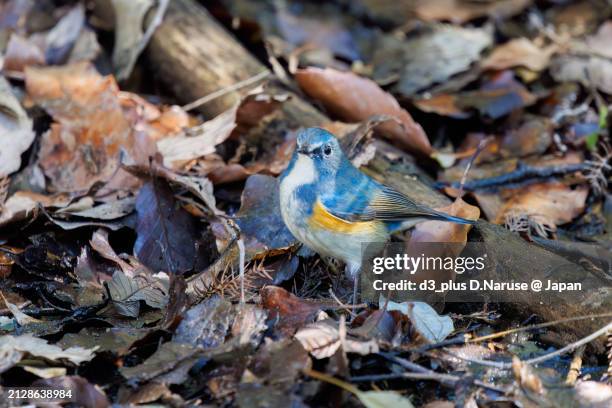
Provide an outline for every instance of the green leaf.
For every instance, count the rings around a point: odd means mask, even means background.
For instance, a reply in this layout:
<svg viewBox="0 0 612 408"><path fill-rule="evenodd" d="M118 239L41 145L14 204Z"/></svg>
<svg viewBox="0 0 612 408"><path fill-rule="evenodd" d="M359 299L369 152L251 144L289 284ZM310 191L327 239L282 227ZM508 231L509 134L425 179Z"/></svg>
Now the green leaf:
<svg viewBox="0 0 612 408"><path fill-rule="evenodd" d="M599 111L599 121L598 125L599 127L597 131L585 137L585 141L586 147L591 151L595 149L599 140L601 134L608 126L607 120L609 112L606 106L602 105Z"/></svg>
<svg viewBox="0 0 612 408"><path fill-rule="evenodd" d="M398 393L393 391L371 391L361 392L354 393L367 408L414 408L413 404L411 403L409 399L405 398Z"/></svg>

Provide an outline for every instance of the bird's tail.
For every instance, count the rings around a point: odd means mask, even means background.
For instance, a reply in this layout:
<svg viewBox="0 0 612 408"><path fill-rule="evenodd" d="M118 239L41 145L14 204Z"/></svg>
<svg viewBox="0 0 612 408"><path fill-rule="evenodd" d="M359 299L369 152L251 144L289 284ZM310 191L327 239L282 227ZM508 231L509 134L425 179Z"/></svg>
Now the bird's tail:
<svg viewBox="0 0 612 408"><path fill-rule="evenodd" d="M461 224L465 224L474 225L477 221L467 219L460 217L450 215L439 211L431 210L430 214L427 215L427 218L431 220L444 221L456 223Z"/></svg>

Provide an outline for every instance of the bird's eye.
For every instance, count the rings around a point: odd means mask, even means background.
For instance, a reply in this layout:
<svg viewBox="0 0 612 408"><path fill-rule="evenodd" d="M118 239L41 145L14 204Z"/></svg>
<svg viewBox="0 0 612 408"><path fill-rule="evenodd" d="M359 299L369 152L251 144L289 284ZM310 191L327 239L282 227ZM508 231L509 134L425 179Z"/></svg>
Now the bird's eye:
<svg viewBox="0 0 612 408"><path fill-rule="evenodd" d="M326 145L323 150L325 155L328 156L332 153L332 149L331 146L327 145Z"/></svg>

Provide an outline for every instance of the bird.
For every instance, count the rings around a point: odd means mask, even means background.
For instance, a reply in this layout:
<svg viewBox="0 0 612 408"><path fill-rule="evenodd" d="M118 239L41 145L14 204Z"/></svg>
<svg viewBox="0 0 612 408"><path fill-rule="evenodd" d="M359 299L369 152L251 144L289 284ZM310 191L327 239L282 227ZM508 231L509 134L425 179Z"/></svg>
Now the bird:
<svg viewBox="0 0 612 408"><path fill-rule="evenodd" d="M347 276L355 281L353 303L356 303L358 275L362 266L362 243L387 242L393 233L407 229L425 220L435 220L474 225L474 221L446 214L417 203L396 190L376 181L355 167L344 153L337 138L323 128L311 127L298 132L295 149L288 165L280 176L279 195L281 216L288 229L297 240L320 255L337 259L345 263Z"/></svg>

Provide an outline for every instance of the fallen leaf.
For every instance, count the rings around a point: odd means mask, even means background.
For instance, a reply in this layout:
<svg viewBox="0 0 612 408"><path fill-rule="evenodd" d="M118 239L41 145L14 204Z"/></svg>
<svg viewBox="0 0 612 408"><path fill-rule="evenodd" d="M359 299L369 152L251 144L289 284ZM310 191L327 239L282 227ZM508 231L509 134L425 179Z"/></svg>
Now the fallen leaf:
<svg viewBox="0 0 612 408"><path fill-rule="evenodd" d="M566 55L556 58L551 65L551 74L555 80L560 82L575 81L580 83L588 88L593 86L605 93L612 94L612 60L593 56L583 56Z"/></svg>
<svg viewBox="0 0 612 408"><path fill-rule="evenodd" d="M28 191L17 191L4 203L0 217L0 226L26 219L39 208L59 207L60 208L66 206L71 201L67 195L61 194L50 196L35 193Z"/></svg>
<svg viewBox="0 0 612 408"><path fill-rule="evenodd" d="M11 313L12 313L15 320L19 325L24 326L33 323L38 323L42 321L32 317L24 313L15 305L11 303L5 298L3 293L0 290L0 296Z"/></svg>
<svg viewBox="0 0 612 408"><path fill-rule="evenodd" d="M527 38L515 38L495 48L491 54L482 62L482 67L486 69L504 70L510 68L521 66L525 67L533 71L539 72L547 68L551 57L557 50L557 46L554 44L543 49L537 46Z"/></svg>
<svg viewBox="0 0 612 408"><path fill-rule="evenodd" d="M323 320L307 325L299 330L294 336L312 356L318 359L330 357L342 346L345 353L354 353L362 355L366 355L379 352L379 347L377 342L374 338L366 341L348 337L342 340L340 334L337 322L329 320Z"/></svg>
<svg viewBox="0 0 612 408"><path fill-rule="evenodd" d="M186 311L183 315L183 319L177 328L172 341L179 343L184 343L201 347L205 349L211 349L222 345L225 341L226 336L231 323L234 317L234 311L231 303L216 295L215 295L210 298Z"/></svg>
<svg viewBox="0 0 612 408"><path fill-rule="evenodd" d="M206 254L198 254L198 226L196 221L193 217L180 207L176 208L176 203L172 191L163 180L154 180L146 183L139 192L136 203L138 222L136 229L138 236L134 246L134 251L141 262L154 272L163 271L180 274L193 269L199 265Z"/></svg>
<svg viewBox="0 0 612 408"><path fill-rule="evenodd" d="M389 300L387 304L387 310L391 311L395 310L399 311L408 317L417 333L429 343L437 343L442 341L455 330L452 319L448 316L441 316L430 306L426 303L422 302L407 302L397 303ZM384 299L380 299L379 305L385 304Z"/></svg>
<svg viewBox="0 0 612 408"><path fill-rule="evenodd" d="M261 290L262 306L267 310L272 319L278 319L277 329L283 333L291 335L298 329L308 323L312 323L321 309L325 308L325 304L315 301L308 301L301 299L282 288L275 286L266 286Z"/></svg>
<svg viewBox="0 0 612 408"><path fill-rule="evenodd" d="M465 28L447 25L437 25L425 30L422 34L409 39L385 38L384 42L378 45L375 51L372 62L374 66L373 78L377 81L388 83L395 78L400 78L394 88L396 92L406 97L412 97L418 92L424 90L437 83L443 83L454 75L467 70L471 64L479 59L481 52L492 44L492 35L487 30L479 28Z"/></svg>
<svg viewBox="0 0 612 408"><path fill-rule="evenodd" d="M0 80L0 145L3 147L0 150L0 179L18 170L21 165L21 155L29 148L33 141L35 136L32 126L32 121L21 106L19 102L12 93L10 85L3 76Z"/></svg>
<svg viewBox="0 0 612 408"><path fill-rule="evenodd" d="M129 317L138 317L140 309L140 301L144 301L148 306L159 309L163 309L167 303L167 289L155 278L142 274L131 277L126 276L122 271L116 271L113 275L111 280L107 283L110 296L113 305L119 314Z"/></svg>
<svg viewBox="0 0 612 408"><path fill-rule="evenodd" d="M165 166L172 169L180 169L185 164L193 160L215 152L216 146L224 141L229 137L236 126L236 113L238 105L236 107L228 110L215 117L215 118L189 130L189 134L168 137L162 139L157 142L157 148L162 157Z"/></svg>
<svg viewBox="0 0 612 408"><path fill-rule="evenodd" d="M305 15L304 10L300 13L292 13L290 9L283 7L276 12L276 22L281 35L288 42L298 47L305 45L313 46L320 49L328 50L336 56L349 60L358 60L360 57L359 49L348 27L334 15L326 13L315 16Z"/></svg>
<svg viewBox="0 0 612 408"><path fill-rule="evenodd" d="M570 222L584 211L589 189L583 185L573 189L561 183L553 182L549 183L533 184L519 190L513 190L510 197L499 211L495 220L496 224L504 224L509 216L522 215L532 218L539 223L555 230L557 226Z"/></svg>
<svg viewBox="0 0 612 408"><path fill-rule="evenodd" d="M512 361L512 370L515 378L520 385L520 386L533 393L542 395L545 391L541 380L534 371L530 365L523 363L517 356L513 356Z"/></svg>
<svg viewBox="0 0 612 408"><path fill-rule="evenodd" d="M115 252L108 241L108 231L101 229L97 229L92 235L90 242L91 247L103 257L119 265L126 276L130 278L135 276L136 272L135 268L131 265L119 257Z"/></svg>
<svg viewBox="0 0 612 408"><path fill-rule="evenodd" d="M494 17L496 19L501 19L518 14L530 4L532 0L504 0L488 2L483 2L460 0L419 0L415 7L415 12L418 17L426 21L449 21L457 24L461 24L474 19L486 16Z"/></svg>
<svg viewBox="0 0 612 408"><path fill-rule="evenodd" d="M46 36L45 41L45 60L48 65L58 65L64 63L68 58L71 50L79 37L85 23L85 9L82 4L78 4L66 13Z"/></svg>
<svg viewBox="0 0 612 408"><path fill-rule="evenodd" d="M70 402L82 407L93 408L106 408L111 406L103 390L99 387L90 383L84 378L76 376L64 376L41 380L38 380L32 383L32 387L39 387L43 389L70 390L71 392Z"/></svg>
<svg viewBox="0 0 612 408"><path fill-rule="evenodd" d="M66 368L62 367L41 367L27 366L21 366L24 370L44 379L49 379L51 378L65 376L67 372Z"/></svg>
<svg viewBox="0 0 612 408"><path fill-rule="evenodd" d="M4 55L4 60L3 69L9 71L22 72L26 66L35 65L45 65L45 58L42 50L35 44L31 41L13 32L8 42Z"/></svg>
<svg viewBox="0 0 612 408"><path fill-rule="evenodd" d="M87 191L95 182L106 182L115 174L119 166L119 152L122 147L129 149L135 144L130 125L123 112L118 95L118 89L113 77L102 77L88 63L78 63L69 66L39 68L27 67L25 71L27 92L32 101L47 110L55 120L50 130L43 135L39 155L40 164L55 189L62 191Z"/></svg>
<svg viewBox="0 0 612 408"><path fill-rule="evenodd" d="M118 327L112 328L83 328L77 333L66 333L58 343L55 344L64 348L76 346L86 348L90 348L98 346L98 352L107 352L117 356L123 356L129 353L130 349L135 348L135 343L144 338L151 332L151 329L145 328Z"/></svg>
<svg viewBox="0 0 612 408"><path fill-rule="evenodd" d="M415 101L415 105L425 111L461 119L469 117L471 110L475 110L484 116L495 119L505 116L515 110L534 104L538 98L532 94L519 82L515 80L511 71L503 71L496 75L479 89L474 91L468 91L453 95L441 94L428 98Z"/></svg>
<svg viewBox="0 0 612 408"><path fill-rule="evenodd" d="M612 402L612 385L601 382L586 380L588 381L579 381L575 386L578 402L583 406L587 406L591 408L604 408L609 407Z"/></svg>
<svg viewBox="0 0 612 408"><path fill-rule="evenodd" d="M285 225L280 214L280 207L278 181L275 177L260 175L253 175L248 178L242 193L241 206L236 215L236 221L240 228L242 236L245 240L246 256L247 260L286 252L297 243L295 239Z"/></svg>
<svg viewBox="0 0 612 408"><path fill-rule="evenodd" d="M603 23L599 28L596 34L590 36L585 39L585 44L589 50L592 55L597 55L612 59L612 21L608 20Z"/></svg>
<svg viewBox="0 0 612 408"><path fill-rule="evenodd" d="M368 408L387 408L391 407L404 408L415 408L409 400L403 397L398 393L394 391L367 391L363 392L361 391L355 394L363 404Z"/></svg>
<svg viewBox="0 0 612 408"><path fill-rule="evenodd" d="M181 383L187 378L187 372L196 361L200 358L200 354L195 347L184 343L167 342L162 344L154 353L141 364L130 367L123 367L119 369L120 373L128 380L137 380L141 381L148 380L170 373L177 368L181 371L176 378L171 379L170 383Z"/></svg>
<svg viewBox="0 0 612 408"><path fill-rule="evenodd" d="M94 358L94 351L98 348L86 349L79 347L74 347L63 349L55 345L48 344L46 340L34 337L30 333L18 336L12 336L10 335L0 336L0 354L3 358L0 361L7 362L12 361L13 364L0 364L0 371L5 371L22 358L26 353L36 357L41 357L47 360L54 361L66 360L77 365Z"/></svg>
<svg viewBox="0 0 612 408"><path fill-rule="evenodd" d="M394 97L383 90L374 82L349 72L343 72L331 69L323 69L311 67L296 71L295 77L301 88L310 96L323 104L326 109L343 120L355 122L367 120L372 115L386 115L396 118L398 122L389 122L381 124L376 128L384 135L405 148L428 155L432 152L430 142L421 126L413 120L409 113L400 107Z"/></svg>

